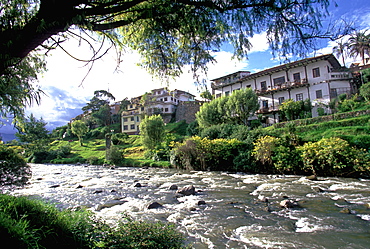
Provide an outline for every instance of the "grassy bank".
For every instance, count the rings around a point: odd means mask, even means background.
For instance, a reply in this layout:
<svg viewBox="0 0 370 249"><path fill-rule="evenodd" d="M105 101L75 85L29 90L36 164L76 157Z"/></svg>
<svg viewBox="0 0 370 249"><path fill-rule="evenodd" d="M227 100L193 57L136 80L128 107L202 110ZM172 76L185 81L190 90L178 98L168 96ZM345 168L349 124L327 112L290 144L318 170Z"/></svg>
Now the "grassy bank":
<svg viewBox="0 0 370 249"><path fill-rule="evenodd" d="M51 248L55 249L76 248L144 248L152 249L157 248L185 248L183 236L170 225L159 223L153 223L134 221L128 219L123 222L118 222L117 227L112 227L102 221L97 219L94 215L86 211L71 211L67 210L59 211L54 206L35 200L24 197L17 197L6 195L0 195L0 235L4 248L32 249L39 248Z"/></svg>

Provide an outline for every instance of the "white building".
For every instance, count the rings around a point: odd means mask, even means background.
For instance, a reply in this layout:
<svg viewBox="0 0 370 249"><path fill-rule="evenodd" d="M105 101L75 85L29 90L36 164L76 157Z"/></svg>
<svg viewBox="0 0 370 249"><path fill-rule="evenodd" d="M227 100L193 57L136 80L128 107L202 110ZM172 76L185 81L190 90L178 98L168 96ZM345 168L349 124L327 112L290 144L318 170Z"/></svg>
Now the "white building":
<svg viewBox="0 0 370 249"><path fill-rule="evenodd" d="M317 116L317 107L323 104L327 104L334 98L343 93L352 94L354 90L351 83L352 75L347 68L342 68L340 64L332 54L305 59L271 68L252 74L247 71L241 71L212 80L212 88L213 94L217 97L226 96L239 89L250 87L258 94L260 103L260 108L256 113L262 114L268 117L267 122L271 124L279 121L279 116L278 114L279 106L284 100L291 99L296 101L310 99L313 105L312 117Z"/></svg>
<svg viewBox="0 0 370 249"><path fill-rule="evenodd" d="M183 101L195 101L195 96L187 92L180 90L174 89L176 90L171 91L166 88L158 88L160 89L155 89L150 92L130 100L130 104L127 106L127 110L122 112L122 132L129 134L139 134L139 125L141 120L145 115L149 115L160 114L163 118L165 123L169 123L174 116L176 112L176 108L179 103Z"/></svg>

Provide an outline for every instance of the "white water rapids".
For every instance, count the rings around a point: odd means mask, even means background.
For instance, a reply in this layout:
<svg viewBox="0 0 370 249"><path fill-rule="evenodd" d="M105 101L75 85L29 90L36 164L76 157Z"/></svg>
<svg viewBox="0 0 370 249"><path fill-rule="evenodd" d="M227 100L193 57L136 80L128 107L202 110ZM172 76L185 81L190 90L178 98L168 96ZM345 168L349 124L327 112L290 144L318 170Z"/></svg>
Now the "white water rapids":
<svg viewBox="0 0 370 249"><path fill-rule="evenodd" d="M257 175L216 172L194 172L153 168L146 169L125 167L112 169L96 166L48 165L31 164L33 175L29 185L22 189L14 190L11 194L37 196L57 204L60 208L73 208L82 206L89 208L108 221L113 222L127 215L138 219L155 220L174 223L179 231L183 232L193 248L353 248L370 248L370 181L365 179L327 178L319 178L319 181L311 181L301 176ZM195 195L180 197L175 190L169 190L173 183L180 188L191 184L198 190ZM292 208L283 208L279 205L282 200L290 200L297 205ZM119 204L96 211L99 205L113 202L119 200ZM160 208L148 209L148 205L156 201L164 206ZM142 187L134 187L139 182Z"/></svg>

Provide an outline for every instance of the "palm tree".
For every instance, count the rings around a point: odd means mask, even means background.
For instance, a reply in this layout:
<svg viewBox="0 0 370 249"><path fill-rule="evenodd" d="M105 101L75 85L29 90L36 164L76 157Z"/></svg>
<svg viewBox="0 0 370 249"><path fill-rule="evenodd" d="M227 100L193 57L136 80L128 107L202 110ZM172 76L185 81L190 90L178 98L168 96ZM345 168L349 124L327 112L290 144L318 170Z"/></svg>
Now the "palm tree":
<svg viewBox="0 0 370 249"><path fill-rule="evenodd" d="M345 53L348 46L349 45L348 42L344 42L342 38L340 41L336 41L337 43L337 45L333 47L333 52L338 58L341 57L343 66L345 66Z"/></svg>
<svg viewBox="0 0 370 249"><path fill-rule="evenodd" d="M355 57L360 56L362 60L363 64L365 64L365 54L370 55L370 34L367 34L368 30L363 30L365 31L359 31L354 34L348 39L348 43L349 55Z"/></svg>

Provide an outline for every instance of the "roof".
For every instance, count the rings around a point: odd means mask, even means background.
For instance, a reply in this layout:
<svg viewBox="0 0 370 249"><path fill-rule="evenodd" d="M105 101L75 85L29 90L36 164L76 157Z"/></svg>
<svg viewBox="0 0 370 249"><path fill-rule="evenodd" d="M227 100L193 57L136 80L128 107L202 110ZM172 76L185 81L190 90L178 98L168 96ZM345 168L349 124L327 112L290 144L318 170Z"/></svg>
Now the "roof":
<svg viewBox="0 0 370 249"><path fill-rule="evenodd" d="M244 73L250 73L250 71L238 71L233 73L217 78L210 81L214 81L224 78L237 74Z"/></svg>
<svg viewBox="0 0 370 249"><path fill-rule="evenodd" d="M252 79L260 77L260 76L272 74L272 73L290 69L293 68L307 65L317 61L323 60L327 60L333 67L333 68L337 69L342 68L340 64L333 54L325 54L327 55L323 55L315 57L308 58L285 64L273 67L256 73L251 74L247 76L243 77L237 81L230 83L231 84L232 84L243 81L247 79ZM228 85L230 84L225 84L222 86Z"/></svg>

